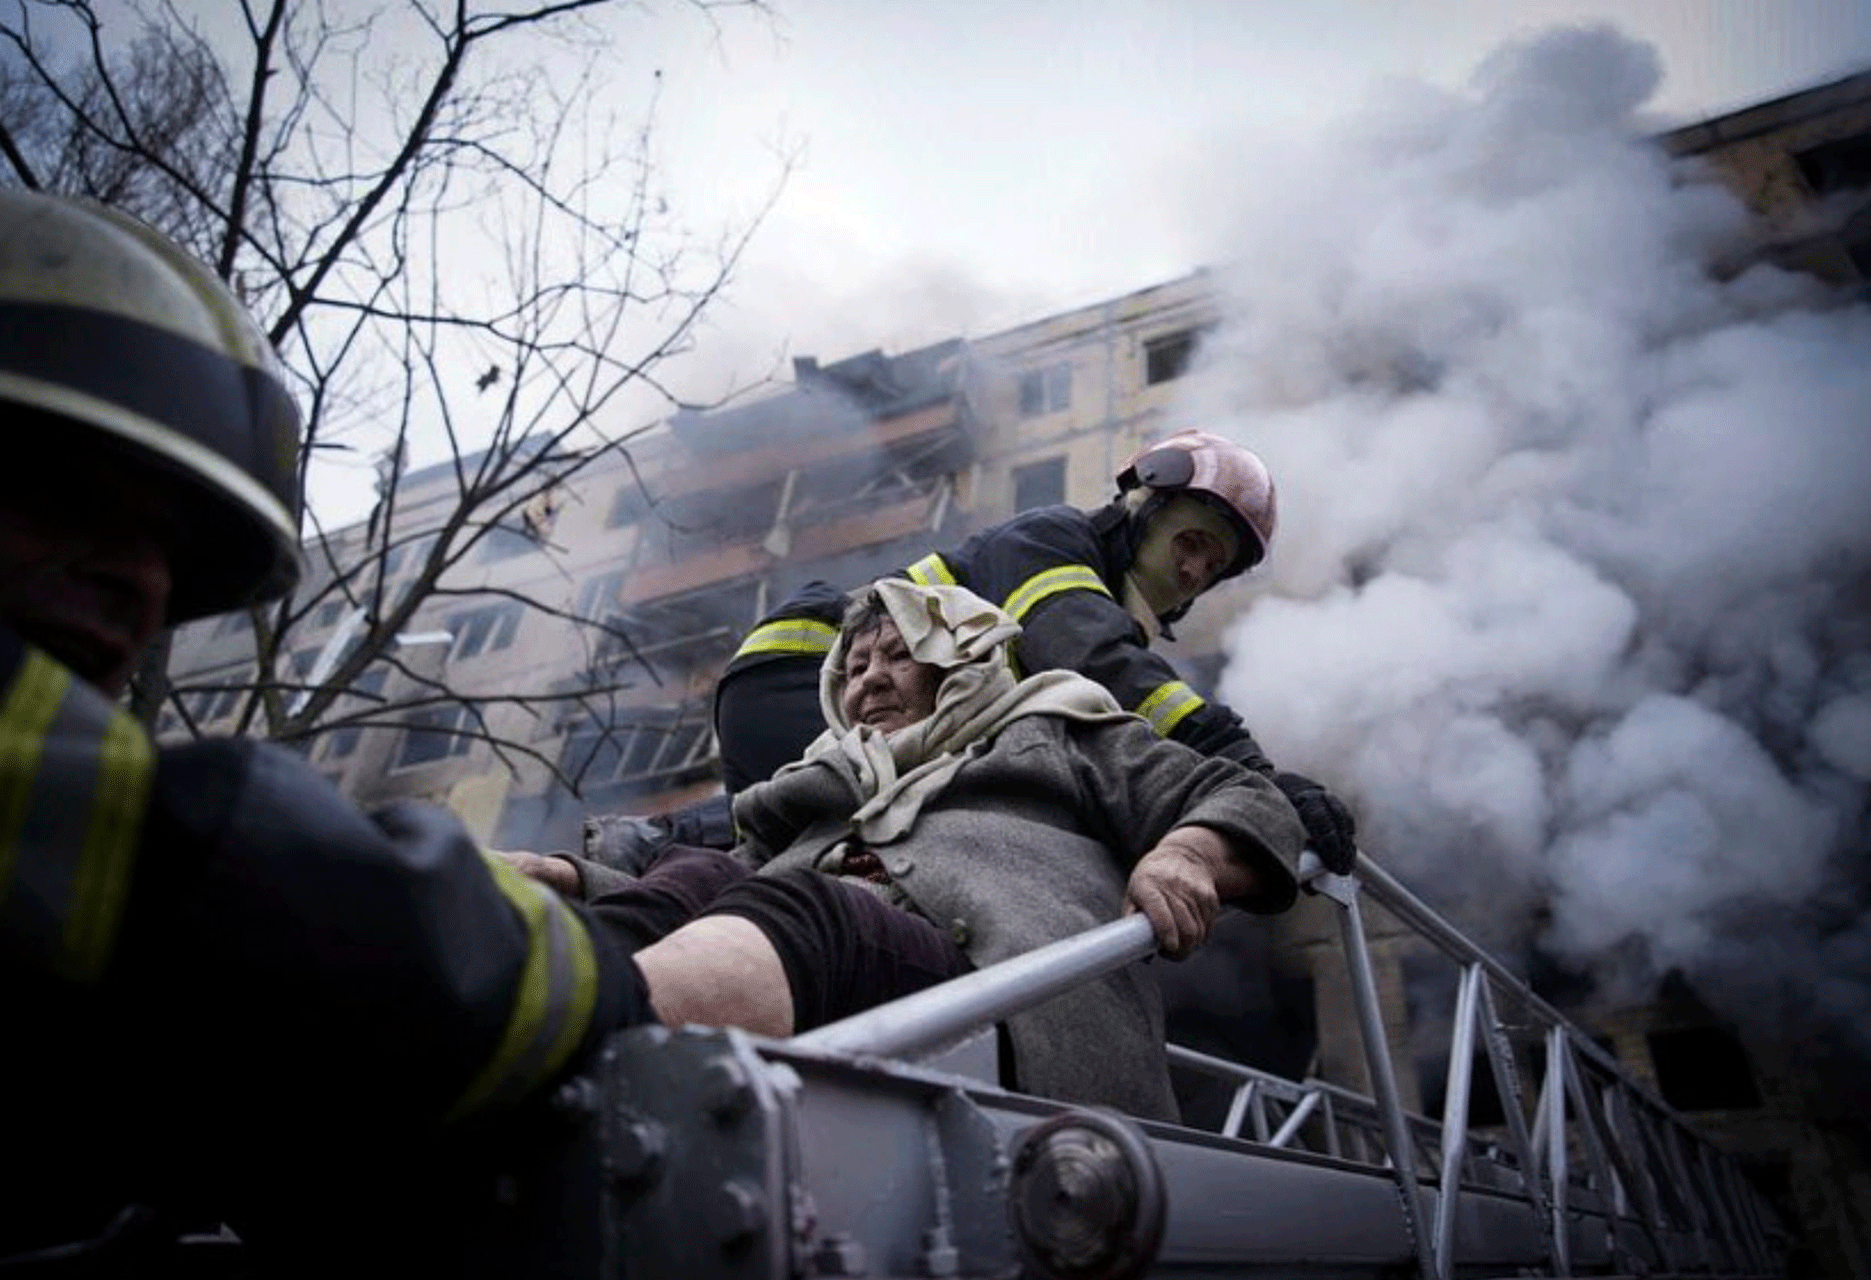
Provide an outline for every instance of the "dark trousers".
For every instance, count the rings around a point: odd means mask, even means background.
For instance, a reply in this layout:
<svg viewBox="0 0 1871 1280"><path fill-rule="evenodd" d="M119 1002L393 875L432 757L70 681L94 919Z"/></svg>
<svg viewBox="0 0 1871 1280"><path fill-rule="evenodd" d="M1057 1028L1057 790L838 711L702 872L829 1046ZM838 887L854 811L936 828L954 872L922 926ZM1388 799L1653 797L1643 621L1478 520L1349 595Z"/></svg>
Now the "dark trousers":
<svg viewBox="0 0 1871 1280"><path fill-rule="evenodd" d="M646 870L635 884L592 901L592 912L634 948L647 946L701 915L743 917L762 931L782 961L793 999L795 1031L810 1030L971 971L973 965L949 935L922 917L889 904L854 881L803 869L758 876L730 856L714 850L676 846Z"/></svg>

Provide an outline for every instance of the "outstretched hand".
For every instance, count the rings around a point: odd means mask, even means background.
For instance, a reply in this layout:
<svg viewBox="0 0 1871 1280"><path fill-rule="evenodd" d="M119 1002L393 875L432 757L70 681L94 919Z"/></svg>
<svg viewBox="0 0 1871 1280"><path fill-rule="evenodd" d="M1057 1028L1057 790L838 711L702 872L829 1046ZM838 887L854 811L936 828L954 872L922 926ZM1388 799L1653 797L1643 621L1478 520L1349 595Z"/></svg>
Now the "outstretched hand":
<svg viewBox="0 0 1871 1280"><path fill-rule="evenodd" d="M1194 952L1206 941L1220 909L1225 881L1239 875L1225 840L1218 833L1203 827L1182 827L1171 832L1137 862L1126 888L1124 915L1142 912L1153 925L1161 955L1179 960Z"/></svg>

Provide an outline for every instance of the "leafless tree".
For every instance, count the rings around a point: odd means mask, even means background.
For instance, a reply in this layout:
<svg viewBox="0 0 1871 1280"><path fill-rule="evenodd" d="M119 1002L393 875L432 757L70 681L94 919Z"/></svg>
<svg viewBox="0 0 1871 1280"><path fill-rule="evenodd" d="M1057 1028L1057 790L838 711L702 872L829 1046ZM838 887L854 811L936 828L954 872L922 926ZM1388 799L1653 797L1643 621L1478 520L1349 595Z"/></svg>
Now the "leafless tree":
<svg viewBox="0 0 1871 1280"><path fill-rule="evenodd" d="M363 530L328 528L309 504L304 525L308 580L287 602L251 612L254 660L237 721L239 730L298 743L335 728L398 724L428 706L466 707L469 734L491 740L504 762L531 755L574 784L550 755L489 725L492 706L522 704L538 718L593 712L621 685L613 656L629 635L525 593L497 592L584 629L595 659L578 687L471 693L406 660L397 639L439 601L491 592L463 563L483 540L523 532L550 550L551 510L578 475L631 437L612 411L633 384L665 391L658 368L688 349L765 210L704 244L683 228L659 189L651 151L660 71L649 77L646 109L626 127L601 112L600 66L642 7L615 0L534 0L516 5L453 0L244 0L221 11L227 29L202 27L171 0L0 0L0 171L27 185L94 196L148 219L212 264L261 320L297 387L306 422L300 487L326 459L379 464L378 505ZM452 506L416 526L397 510L410 449L439 441L453 469ZM356 621L310 677L286 664L310 617L335 601ZM138 680L137 706L151 723L166 701L188 722L188 703L167 683L165 650ZM394 698L345 697L376 666L401 672ZM703 23L760 0L685 0ZM420 567L393 582L389 565L414 550ZM790 164L777 161L769 208Z"/></svg>

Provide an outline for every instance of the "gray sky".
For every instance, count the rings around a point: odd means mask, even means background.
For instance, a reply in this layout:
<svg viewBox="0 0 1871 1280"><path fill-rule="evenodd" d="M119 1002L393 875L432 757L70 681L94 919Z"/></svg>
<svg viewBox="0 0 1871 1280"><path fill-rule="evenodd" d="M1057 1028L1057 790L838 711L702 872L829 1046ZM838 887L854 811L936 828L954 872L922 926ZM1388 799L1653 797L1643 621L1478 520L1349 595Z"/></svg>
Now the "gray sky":
<svg viewBox="0 0 1871 1280"><path fill-rule="evenodd" d="M709 365L740 369L778 351L831 357L875 344L895 349L959 332L982 333L1156 282L1252 246L1229 244L1225 219L1255 187L1279 183L1267 143L1315 134L1399 77L1458 91L1492 49L1557 24L1608 21L1657 48L1666 75L1650 106L1660 127L1717 113L1871 66L1871 6L1860 0L1310 0L1180 0L1002 0L778 0L772 23L729 14L716 34L681 11L652 19L649 54L665 74L663 147L673 196L699 227L750 208L775 177L775 149L796 148L801 162L753 249L730 306L721 310Z"/></svg>

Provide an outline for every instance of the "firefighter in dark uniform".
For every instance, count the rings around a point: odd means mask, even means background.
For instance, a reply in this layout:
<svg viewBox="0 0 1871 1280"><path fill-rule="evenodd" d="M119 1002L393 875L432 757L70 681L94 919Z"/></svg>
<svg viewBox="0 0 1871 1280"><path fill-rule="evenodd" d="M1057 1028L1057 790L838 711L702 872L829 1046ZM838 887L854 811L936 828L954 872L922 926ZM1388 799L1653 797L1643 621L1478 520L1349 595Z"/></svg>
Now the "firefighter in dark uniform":
<svg viewBox="0 0 1871 1280"><path fill-rule="evenodd" d="M1187 429L1141 451L1119 470L1117 498L1096 512L1061 505L1031 510L970 537L957 550L929 555L906 569L907 576L922 584L958 584L1002 606L1024 629L1015 654L1026 672L1069 668L1096 680L1163 734L1209 755L1228 757L1272 777L1300 812L1311 846L1333 870L1349 870L1355 854L1355 823L1349 810L1322 785L1299 774L1275 770L1235 711L1199 696L1149 644L1184 616L1197 595L1259 563L1270 550L1276 523L1275 485L1258 455L1213 433ZM734 792L798 756L823 727L817 701L818 668L836 633L843 596L827 584L813 582L750 631L718 683L715 713L726 787Z"/></svg>
<svg viewBox="0 0 1871 1280"><path fill-rule="evenodd" d="M579 909L481 851L446 812L409 804L366 817L293 753L245 739L158 750L117 701L160 627L277 599L296 581L298 415L263 335L212 273L146 226L99 206L13 190L0 193L0 400L13 462L0 476L0 954L8 1018L0 1078L0 1154L9 1188L0 1211L0 1270L32 1263L152 1274L149 1250L218 1223L315 1267L322 1241L343 1253L342 1274L373 1270L371 1256L341 1247L444 1210L438 1148L471 1150L502 1110L541 1095L610 1027L648 1017L633 967ZM401 1259L444 1257L445 1239Z"/></svg>

